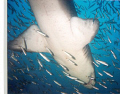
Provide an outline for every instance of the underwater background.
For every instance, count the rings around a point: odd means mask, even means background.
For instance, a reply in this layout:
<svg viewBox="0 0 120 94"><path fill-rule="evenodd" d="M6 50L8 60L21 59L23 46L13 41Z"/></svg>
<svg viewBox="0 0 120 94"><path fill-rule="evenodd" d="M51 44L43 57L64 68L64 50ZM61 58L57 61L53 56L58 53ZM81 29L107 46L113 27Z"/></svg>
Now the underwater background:
<svg viewBox="0 0 120 94"><path fill-rule="evenodd" d="M97 88L89 89L85 88L84 86L77 82L67 77L63 72L64 71L62 67L55 61L51 54L47 53L42 53L50 59L50 62L48 62L42 58L39 54L40 53L35 53L27 52L27 53L26 57L23 52L19 52L10 50L8 48L8 64L7 68L8 70L8 94L83 94L104 94L102 93L111 94L120 94L120 1L116 0L74 0L73 2L77 12L78 16L78 17L86 19L92 18L96 18L99 20L100 24L98 33L91 43L89 43L89 44L94 61L95 66L96 82L95 87ZM36 20L29 4L28 0L8 0L7 7L7 40L8 42L12 40L17 37L32 24L37 24ZM103 61L107 63L109 65L107 66L103 65L105 64L100 64L97 60ZM112 78L109 74L108 76L104 71L105 71L112 75L113 76ZM62 85L60 86L53 81L57 81L57 82ZM39 59L41 63L41 65L39 64L37 59ZM52 75L49 74L52 73Z"/></svg>

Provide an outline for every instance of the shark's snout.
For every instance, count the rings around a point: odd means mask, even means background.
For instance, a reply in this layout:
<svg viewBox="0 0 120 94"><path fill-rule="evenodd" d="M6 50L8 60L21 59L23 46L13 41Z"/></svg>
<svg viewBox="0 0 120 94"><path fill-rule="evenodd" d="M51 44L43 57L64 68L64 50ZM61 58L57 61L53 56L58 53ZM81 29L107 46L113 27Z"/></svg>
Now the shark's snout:
<svg viewBox="0 0 120 94"><path fill-rule="evenodd" d="M85 87L92 89L95 84L95 76L93 72L88 78L89 79L88 83L85 84Z"/></svg>

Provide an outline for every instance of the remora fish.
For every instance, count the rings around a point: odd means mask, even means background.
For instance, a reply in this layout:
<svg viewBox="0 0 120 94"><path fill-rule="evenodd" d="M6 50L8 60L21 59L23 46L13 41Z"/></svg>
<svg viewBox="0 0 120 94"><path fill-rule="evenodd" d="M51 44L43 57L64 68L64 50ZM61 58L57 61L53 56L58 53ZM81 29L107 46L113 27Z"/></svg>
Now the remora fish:
<svg viewBox="0 0 120 94"><path fill-rule="evenodd" d="M29 0L30 5L33 12L35 16L35 18L38 24L38 26L36 25L32 25L20 35L12 41L11 40L8 44L8 48L14 50L21 51L20 47L24 47L24 43L23 39L24 37L27 44L27 48L26 51L29 52L36 52L40 53L41 52L47 52L46 47L50 48L51 50L54 54L54 58L59 64L63 65L69 69L69 71L66 71L66 72L75 77L86 83L85 87L89 88L93 88L93 86L95 83L95 81L93 79L90 84L86 84L89 83L89 78L87 77L92 75L95 79L95 74L94 70L93 61L90 49L88 45L93 39L97 33L99 28L99 21L96 19L95 18L93 23L93 19L82 19L78 17L73 3L73 0ZM73 56L74 54L76 64L79 64L79 66L70 65L70 63L65 57L65 53L64 55L63 50L72 53ZM24 22L20 20L19 16L17 20L23 24L24 24ZM37 31L36 33L37 30L41 31L40 34ZM46 34L50 37L45 37L46 35ZM49 59L45 59L45 60L50 61ZM43 54L42 57L44 58ZM39 25L40 29L38 27ZM84 74L83 72L84 70Z"/></svg>

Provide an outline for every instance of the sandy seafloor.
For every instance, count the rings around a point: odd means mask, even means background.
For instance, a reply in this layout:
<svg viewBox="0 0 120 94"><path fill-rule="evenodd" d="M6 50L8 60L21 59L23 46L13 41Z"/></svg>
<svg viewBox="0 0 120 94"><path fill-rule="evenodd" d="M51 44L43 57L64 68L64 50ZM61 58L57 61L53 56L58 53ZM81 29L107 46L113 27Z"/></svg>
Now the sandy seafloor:
<svg viewBox="0 0 120 94"><path fill-rule="evenodd" d="M97 65L95 65L96 82L95 86L100 90L92 89L88 89L83 86L77 82L65 76L65 74L61 71L63 71L62 67L55 61L51 55L47 53L42 53L45 55L50 59L50 62L48 62L42 58L39 54L40 53L33 53L27 52L26 56L21 52L14 51L8 50L8 67L7 65L8 73L8 94L65 94L63 93L72 94L82 94L80 93L87 94L104 94L102 93L111 94L116 94L120 93L120 1L116 0L112 1L113 0L74 0L74 4L78 15L81 18L87 19L92 18L96 18L99 20L100 24L98 33L91 43L89 43L89 44L94 61ZM33 13L27 0L8 0L7 13L7 38L8 42L14 39L31 25L33 24L37 24ZM106 62L109 66L106 66L102 64L97 64L95 60L98 60ZM112 74L113 78L107 75L102 71L106 71ZM37 57L42 63L43 67L40 66L37 61ZM63 86L60 86L54 83L54 80L60 83ZM17 61L10 57L13 53L14 57L18 60ZM53 75L48 75L50 74L46 72L46 69L50 71ZM101 72L103 76L100 75ZM101 83L102 85L98 84Z"/></svg>

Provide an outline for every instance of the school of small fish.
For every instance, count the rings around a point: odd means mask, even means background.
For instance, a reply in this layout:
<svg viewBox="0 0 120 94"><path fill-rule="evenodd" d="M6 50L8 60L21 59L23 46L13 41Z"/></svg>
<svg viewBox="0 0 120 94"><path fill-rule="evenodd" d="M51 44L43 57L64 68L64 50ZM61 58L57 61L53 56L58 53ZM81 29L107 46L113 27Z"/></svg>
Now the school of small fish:
<svg viewBox="0 0 120 94"><path fill-rule="evenodd" d="M53 58L54 54L49 47L45 47L49 54L43 53L32 53L26 52L27 48L27 46L25 38L24 39L24 47L20 47L22 51L23 52L17 52L9 50L8 51L8 93L11 94L16 94L20 93L21 94L25 93L32 94L45 94L82 94L86 93L95 94L104 94L102 93L111 94L120 94L120 39L120 1L95 0L89 1L91 0L80 0L78 3L78 0L74 0L74 3L78 16L85 19L90 18L98 19L100 23L100 25L98 33L90 44L89 44L93 58L94 62L93 63L95 67L96 75L96 83L94 87L90 90L82 86L81 84L85 84L84 82L72 76L64 71L65 70L69 71L69 69L65 66L61 64L59 65ZM37 24L36 20L32 11L29 4L28 0L8 0L8 4L7 9L8 9L7 14L8 21L7 25L8 41L13 40L15 38L31 25L33 24ZM67 60L74 65L77 66L77 64L72 60L75 60L75 57L71 54L69 52L63 51L63 55L64 53L68 58ZM50 36L41 31L37 30L36 32L47 38ZM93 79L95 78L90 78Z"/></svg>

